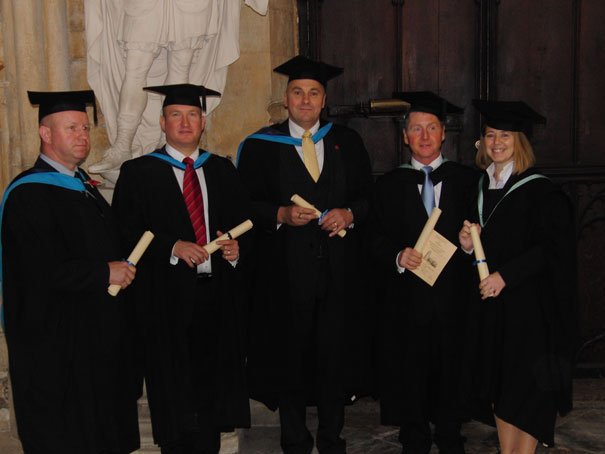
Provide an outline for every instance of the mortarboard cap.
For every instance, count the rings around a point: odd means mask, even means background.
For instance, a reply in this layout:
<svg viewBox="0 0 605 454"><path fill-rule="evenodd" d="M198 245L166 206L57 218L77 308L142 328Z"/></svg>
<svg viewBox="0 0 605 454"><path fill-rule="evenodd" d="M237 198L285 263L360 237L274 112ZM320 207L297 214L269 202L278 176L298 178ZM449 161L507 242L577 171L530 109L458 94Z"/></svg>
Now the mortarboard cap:
<svg viewBox="0 0 605 454"><path fill-rule="evenodd" d="M288 82L299 79L310 79L315 80L322 84L325 88L327 82L331 79L343 73L343 68L338 67L321 62L312 60L304 56L298 55L272 70L275 72L289 76Z"/></svg>
<svg viewBox="0 0 605 454"><path fill-rule="evenodd" d="M219 92L206 88L200 85L186 84L177 84L175 85L170 85L145 87L144 90L164 95L165 97L162 107L176 104L193 106L198 107L204 111L206 110L206 96L222 96Z"/></svg>
<svg viewBox="0 0 605 454"><path fill-rule="evenodd" d="M400 99L407 102L411 105L409 113L416 112L420 112L429 113L437 116L440 120L444 121L447 114L459 114L464 112L464 109L454 105L443 98L432 92L428 91L419 91L415 92L397 92L393 93L393 98Z"/></svg>
<svg viewBox="0 0 605 454"><path fill-rule="evenodd" d="M533 124L546 124L546 118L536 112L524 102L520 101L495 101L473 100L473 104L485 118L485 124L493 128L501 130L524 132L528 137L531 136Z"/></svg>
<svg viewBox="0 0 605 454"><path fill-rule="evenodd" d="M94 92L91 90L83 90L79 91L45 92L28 91L29 102L33 105L39 105L39 115L38 113L39 122L48 115L55 113L66 111L77 111L86 112L86 104L92 104L93 110L94 123L97 124L97 116Z"/></svg>

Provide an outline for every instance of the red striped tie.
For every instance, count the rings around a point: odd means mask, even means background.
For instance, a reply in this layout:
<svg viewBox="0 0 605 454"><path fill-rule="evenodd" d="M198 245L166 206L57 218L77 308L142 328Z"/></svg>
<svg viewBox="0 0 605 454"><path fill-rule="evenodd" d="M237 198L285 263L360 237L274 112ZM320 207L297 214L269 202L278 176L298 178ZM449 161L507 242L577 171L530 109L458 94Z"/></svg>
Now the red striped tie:
<svg viewBox="0 0 605 454"><path fill-rule="evenodd" d="M197 244L201 245L205 245L207 241L204 211L204 204L199 180L196 171L193 167L193 160L189 157L185 157L182 162L187 166L184 173L183 190L183 195L195 234Z"/></svg>

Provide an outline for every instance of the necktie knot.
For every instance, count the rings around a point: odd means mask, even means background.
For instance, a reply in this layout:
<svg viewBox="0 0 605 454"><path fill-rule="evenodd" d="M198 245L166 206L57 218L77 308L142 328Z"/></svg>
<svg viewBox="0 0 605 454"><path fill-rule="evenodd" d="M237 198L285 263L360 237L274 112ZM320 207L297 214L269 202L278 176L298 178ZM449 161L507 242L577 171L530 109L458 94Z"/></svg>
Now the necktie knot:
<svg viewBox="0 0 605 454"><path fill-rule="evenodd" d="M188 157L186 157L181 161L187 166L193 166L194 162L192 158Z"/></svg>
<svg viewBox="0 0 605 454"><path fill-rule="evenodd" d="M424 166L423 165L422 170L426 175L429 175L433 170L434 169L430 166Z"/></svg>
<svg viewBox="0 0 605 454"><path fill-rule="evenodd" d="M302 136L303 139L311 139L312 135L311 131L309 130L305 130Z"/></svg>

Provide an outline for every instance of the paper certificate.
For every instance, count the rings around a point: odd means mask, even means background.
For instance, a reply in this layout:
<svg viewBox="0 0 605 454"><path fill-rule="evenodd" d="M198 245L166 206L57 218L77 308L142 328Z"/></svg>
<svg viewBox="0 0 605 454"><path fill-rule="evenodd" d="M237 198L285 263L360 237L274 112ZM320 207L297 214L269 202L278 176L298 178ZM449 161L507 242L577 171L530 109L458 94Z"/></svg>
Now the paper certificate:
<svg viewBox="0 0 605 454"><path fill-rule="evenodd" d="M416 250L422 254L422 261L419 267L410 271L415 274L431 286L433 286L440 274L458 248L435 230L434 227L441 213L440 208L434 208L432 213L423 230L415 247Z"/></svg>

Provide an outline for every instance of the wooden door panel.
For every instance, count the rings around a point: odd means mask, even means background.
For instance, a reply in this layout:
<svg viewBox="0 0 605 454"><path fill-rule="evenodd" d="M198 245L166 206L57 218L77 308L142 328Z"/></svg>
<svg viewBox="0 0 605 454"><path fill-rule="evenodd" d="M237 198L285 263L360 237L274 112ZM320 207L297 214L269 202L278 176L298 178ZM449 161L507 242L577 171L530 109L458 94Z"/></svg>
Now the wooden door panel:
<svg viewBox="0 0 605 454"><path fill-rule="evenodd" d="M578 64L578 102L577 141L578 163L582 165L605 165L605 155L603 151L605 147L605 123L604 119L605 89L605 34L602 29L605 18L605 2L601 0L583 0L581 4L577 58Z"/></svg>
<svg viewBox="0 0 605 454"><path fill-rule="evenodd" d="M321 52L322 60L345 68L344 74L332 80L329 84L331 102L343 104L352 104L374 97L389 96L393 90L395 73L394 24L394 20L387 12L392 9L390 0L378 0L371 2L364 0L349 0L345 2L335 1L325 1L322 7ZM384 4L383 8L377 7L377 4Z"/></svg>
<svg viewBox="0 0 605 454"><path fill-rule="evenodd" d="M537 127L532 140L539 164L545 166L556 166L571 162L573 134L570 126L573 118L573 51L572 47L573 27L573 12L572 3L568 0L537 0L529 2L524 0L501 0L498 12L497 67L497 98L503 100L523 100L539 112L547 117L547 126Z"/></svg>
<svg viewBox="0 0 605 454"><path fill-rule="evenodd" d="M439 52L440 48L439 31L440 18L439 13L440 0L427 0L423 1L408 1L403 4L403 87L407 90L436 90L439 86Z"/></svg>
<svg viewBox="0 0 605 454"><path fill-rule="evenodd" d="M462 120L463 129L452 143L460 143L456 159L470 164L474 155L473 144L479 133L478 117L470 103L480 93L479 83L493 76L493 83L485 93L492 99L523 99L549 119L546 126L536 128L533 140L539 164L544 167L605 166L605 154L601 150L605 135L605 125L601 120L602 105L605 98L605 39L601 29L605 11L605 0L375 0L371 2L364 0L305 0L315 5L318 23L317 54L324 60L345 67L345 74L331 82L328 88L328 105L354 104L373 98L387 97L398 87L407 90L432 90L466 109ZM374 170L381 173L397 163L398 133L391 122L372 120L351 120L363 136L373 156ZM494 28L487 31L491 38L481 35L480 12L486 10L494 21ZM489 65L479 59L491 42L497 43L488 55ZM396 13L401 8L401 30L397 30ZM398 59L403 63L401 73L395 73ZM397 55L397 45L401 45L401 52Z"/></svg>
<svg viewBox="0 0 605 454"><path fill-rule="evenodd" d="M329 82L327 105L351 105L374 98L389 98L395 88L395 42L394 33L395 21L390 13L393 8L390 0L377 0L373 2L362 0L350 0L346 2L334 1L327 1L322 4L321 13L321 28L320 43L322 60L344 68L344 74ZM364 120L357 118L335 120L347 124L357 130L362 136L369 151L375 173L384 173L397 165L397 139L392 119Z"/></svg>
<svg viewBox="0 0 605 454"><path fill-rule="evenodd" d="M394 119L390 118L352 118L347 122L348 126L356 130L362 137L369 153L373 174L379 175L389 171L399 165L397 151L397 140L401 130Z"/></svg>

